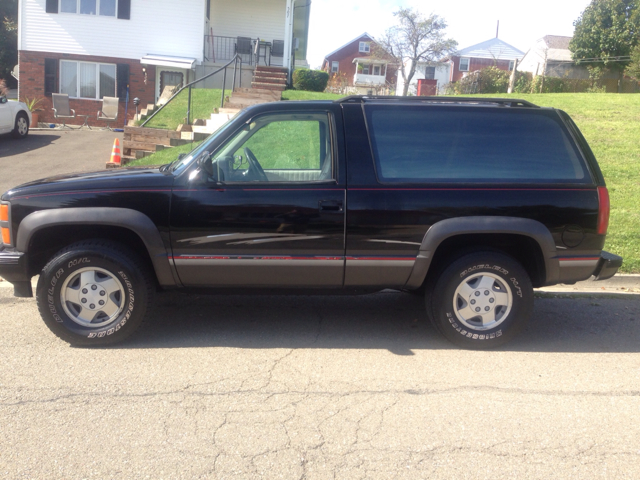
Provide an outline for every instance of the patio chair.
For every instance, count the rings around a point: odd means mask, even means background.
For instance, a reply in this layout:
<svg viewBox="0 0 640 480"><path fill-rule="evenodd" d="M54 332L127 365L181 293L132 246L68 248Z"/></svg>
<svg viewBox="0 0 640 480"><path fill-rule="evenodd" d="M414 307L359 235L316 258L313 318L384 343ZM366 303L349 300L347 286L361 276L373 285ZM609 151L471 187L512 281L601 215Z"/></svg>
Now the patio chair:
<svg viewBox="0 0 640 480"><path fill-rule="evenodd" d="M282 58L283 58L284 54L284 41L282 40L273 40L271 45L270 54L269 65L271 65L271 57ZM281 63L282 65L282 60Z"/></svg>
<svg viewBox="0 0 640 480"><path fill-rule="evenodd" d="M253 55L252 42L251 38L247 37L237 37L235 47L235 53L243 55L247 54L250 55L249 64L252 65L252 59Z"/></svg>
<svg viewBox="0 0 640 480"><path fill-rule="evenodd" d="M101 110L97 114L97 120L101 120L106 121L107 126L101 130L112 130L110 124L116 121L118 117L119 97L112 97L104 96L103 99L103 105Z"/></svg>
<svg viewBox="0 0 640 480"><path fill-rule="evenodd" d="M72 128L66 125L66 118L76 118L76 114L75 110L69 107L69 98L68 94L60 94L52 93L52 97L54 114L54 119L62 119L62 128Z"/></svg>

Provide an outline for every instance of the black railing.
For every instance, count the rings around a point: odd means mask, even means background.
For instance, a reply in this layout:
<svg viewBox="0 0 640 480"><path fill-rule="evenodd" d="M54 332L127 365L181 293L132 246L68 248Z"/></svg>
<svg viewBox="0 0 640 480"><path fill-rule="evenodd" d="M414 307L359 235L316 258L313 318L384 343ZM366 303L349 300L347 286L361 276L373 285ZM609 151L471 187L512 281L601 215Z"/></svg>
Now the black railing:
<svg viewBox="0 0 640 480"><path fill-rule="evenodd" d="M169 98L167 102L163 105L141 124L141 127L143 127L183 91L188 88L187 124L190 124L191 104L192 95L191 94L192 86L217 74L223 71L222 90L220 109L224 106L226 84L227 70L232 63L234 63L233 73L232 92L235 88L236 83L236 79L238 76L238 85L240 89L242 86L242 65L243 61L240 55L234 55L232 59L226 64L213 72L206 75L188 84L181 88L173 95Z"/></svg>
<svg viewBox="0 0 640 480"><path fill-rule="evenodd" d="M249 42L244 41L244 37L229 37L209 35L205 35L204 40L203 55L205 61L218 62L225 61L233 58L237 53L246 64L253 65L253 47L255 44L255 39L245 38Z"/></svg>

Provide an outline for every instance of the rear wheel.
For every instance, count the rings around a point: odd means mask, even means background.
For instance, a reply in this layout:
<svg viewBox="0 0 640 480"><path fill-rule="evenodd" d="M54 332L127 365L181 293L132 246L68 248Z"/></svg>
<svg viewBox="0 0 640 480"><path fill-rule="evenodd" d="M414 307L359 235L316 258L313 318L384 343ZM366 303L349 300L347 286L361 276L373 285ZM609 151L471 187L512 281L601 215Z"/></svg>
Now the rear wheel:
<svg viewBox="0 0 640 480"><path fill-rule="evenodd" d="M20 139L25 138L28 134L29 129L29 125L28 116L23 112L19 112L16 117L14 129L12 133L15 138Z"/></svg>
<svg viewBox="0 0 640 480"><path fill-rule="evenodd" d="M145 265L125 247L114 243L97 240L76 243L58 252L42 270L37 287L37 301L40 313L45 323L57 336L73 345L84 346L116 343L132 335L145 318L153 299L153 283Z"/></svg>
<svg viewBox="0 0 640 480"><path fill-rule="evenodd" d="M432 291L426 298L428 313L437 329L447 338L455 344L466 348L481 349L491 348L505 343L521 331L530 315L533 307L533 291L530 279L523 267L511 257L496 252L479 252L466 255L457 260L442 272L436 281Z"/></svg>

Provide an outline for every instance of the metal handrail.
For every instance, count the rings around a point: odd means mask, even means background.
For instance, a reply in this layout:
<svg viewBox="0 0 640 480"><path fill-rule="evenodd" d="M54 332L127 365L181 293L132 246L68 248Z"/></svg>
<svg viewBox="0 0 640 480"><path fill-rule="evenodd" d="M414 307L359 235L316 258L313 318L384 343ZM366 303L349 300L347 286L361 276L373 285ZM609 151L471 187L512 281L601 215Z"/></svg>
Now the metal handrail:
<svg viewBox="0 0 640 480"><path fill-rule="evenodd" d="M241 88L242 76L242 59L237 53L229 62L217 70L191 82L181 88L173 95L169 99L169 100L144 121L140 126L143 127L184 90L188 88L189 92L187 111L187 124L190 124L191 102L191 90L193 85L209 78L222 71L223 71L223 81L220 108L223 108L225 95L226 73L228 67L235 61L233 78L232 91L235 89L236 73L239 62L240 67L239 88Z"/></svg>

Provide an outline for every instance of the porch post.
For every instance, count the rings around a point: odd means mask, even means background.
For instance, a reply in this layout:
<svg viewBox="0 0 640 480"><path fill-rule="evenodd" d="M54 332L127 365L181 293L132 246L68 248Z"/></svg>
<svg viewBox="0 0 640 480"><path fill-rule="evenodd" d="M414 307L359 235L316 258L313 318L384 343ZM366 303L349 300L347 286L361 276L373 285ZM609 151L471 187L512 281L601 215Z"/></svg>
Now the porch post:
<svg viewBox="0 0 640 480"><path fill-rule="evenodd" d="M286 0L285 11L285 19L284 42L283 67L287 68L291 68L291 52L292 44L293 28L294 6L294 0Z"/></svg>

